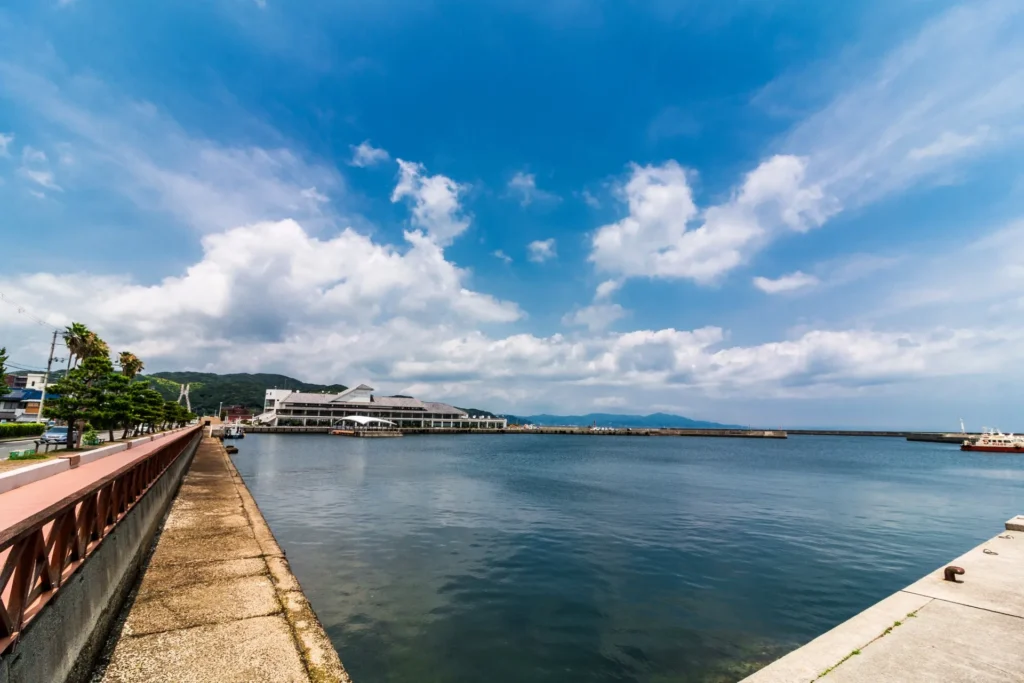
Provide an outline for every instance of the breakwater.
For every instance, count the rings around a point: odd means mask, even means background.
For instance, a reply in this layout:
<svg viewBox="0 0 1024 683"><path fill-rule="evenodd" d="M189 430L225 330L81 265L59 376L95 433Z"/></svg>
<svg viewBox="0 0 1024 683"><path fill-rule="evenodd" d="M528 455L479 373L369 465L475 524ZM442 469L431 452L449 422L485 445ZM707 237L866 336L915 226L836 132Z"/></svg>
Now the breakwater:
<svg viewBox="0 0 1024 683"><path fill-rule="evenodd" d="M671 436L786 439L788 433L783 430L700 429L640 428L607 428L567 427L540 427L528 429L516 428L508 428L504 430L484 429L415 428L400 430L404 434L435 434L440 435L463 434L540 434L563 435L608 436ZM310 434L327 434L333 429L328 427L276 426L244 426L245 433Z"/></svg>

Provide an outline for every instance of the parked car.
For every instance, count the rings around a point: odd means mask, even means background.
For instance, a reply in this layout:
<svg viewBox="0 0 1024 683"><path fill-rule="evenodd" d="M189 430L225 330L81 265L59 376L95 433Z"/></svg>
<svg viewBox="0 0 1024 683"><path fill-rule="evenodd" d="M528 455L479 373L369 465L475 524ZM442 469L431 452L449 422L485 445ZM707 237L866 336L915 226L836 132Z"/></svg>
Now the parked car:
<svg viewBox="0 0 1024 683"><path fill-rule="evenodd" d="M68 428L66 427L52 427L45 432L41 437L41 442L49 444L67 444Z"/></svg>

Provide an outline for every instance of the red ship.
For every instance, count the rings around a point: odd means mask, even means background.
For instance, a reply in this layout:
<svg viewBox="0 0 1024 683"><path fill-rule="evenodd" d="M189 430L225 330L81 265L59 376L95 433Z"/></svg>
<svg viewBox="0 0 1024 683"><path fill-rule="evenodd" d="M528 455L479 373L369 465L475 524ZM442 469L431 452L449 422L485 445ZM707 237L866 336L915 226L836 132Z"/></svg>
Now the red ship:
<svg viewBox="0 0 1024 683"><path fill-rule="evenodd" d="M982 435L975 440L964 440L961 446L961 451L975 451L993 453L1015 453L1024 454L1024 437L1012 434L1007 435L997 432L991 432Z"/></svg>

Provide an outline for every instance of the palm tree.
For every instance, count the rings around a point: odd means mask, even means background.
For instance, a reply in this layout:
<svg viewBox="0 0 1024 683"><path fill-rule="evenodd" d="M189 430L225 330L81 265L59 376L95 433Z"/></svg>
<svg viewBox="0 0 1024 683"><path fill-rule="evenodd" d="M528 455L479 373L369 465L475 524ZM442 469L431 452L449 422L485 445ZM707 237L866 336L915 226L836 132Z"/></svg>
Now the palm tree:
<svg viewBox="0 0 1024 683"><path fill-rule="evenodd" d="M136 356L130 352L124 351L119 354L119 359L118 364L120 365L122 374L130 379L132 379L144 369L144 363Z"/></svg>
<svg viewBox="0 0 1024 683"><path fill-rule="evenodd" d="M67 371L71 370L73 361L76 357L81 358L86 347L87 339L92 334L84 324L78 323L73 323L66 328L63 334L63 338L69 351Z"/></svg>
<svg viewBox="0 0 1024 683"><path fill-rule="evenodd" d="M88 331L85 339L83 351L81 355L81 359L96 357L104 357L109 358L110 354L110 350L108 344L91 331Z"/></svg>

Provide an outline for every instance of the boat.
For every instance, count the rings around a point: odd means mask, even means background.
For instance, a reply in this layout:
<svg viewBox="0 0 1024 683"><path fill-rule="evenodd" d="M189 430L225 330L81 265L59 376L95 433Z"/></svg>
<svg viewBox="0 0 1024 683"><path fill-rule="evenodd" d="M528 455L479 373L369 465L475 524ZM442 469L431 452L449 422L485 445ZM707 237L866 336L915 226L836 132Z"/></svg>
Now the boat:
<svg viewBox="0 0 1024 683"><path fill-rule="evenodd" d="M227 439L241 439L245 437L245 433L243 429L240 425L229 425L223 428L222 438Z"/></svg>
<svg viewBox="0 0 1024 683"><path fill-rule="evenodd" d="M972 451L992 453L1015 453L1024 454L1024 436L1011 434L1005 435L995 430L982 434L974 440L965 439L960 447L961 451Z"/></svg>

